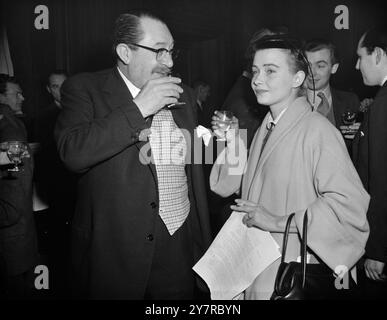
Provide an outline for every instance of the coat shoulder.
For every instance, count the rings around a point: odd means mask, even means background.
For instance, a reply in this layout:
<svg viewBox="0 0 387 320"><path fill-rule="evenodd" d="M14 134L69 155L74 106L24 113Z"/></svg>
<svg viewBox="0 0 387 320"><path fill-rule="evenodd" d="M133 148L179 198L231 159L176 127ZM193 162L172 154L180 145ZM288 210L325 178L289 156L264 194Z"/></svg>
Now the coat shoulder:
<svg viewBox="0 0 387 320"><path fill-rule="evenodd" d="M64 88L73 87L77 88L78 87L82 87L90 85L93 86L97 86L102 83L105 83L108 77L112 74L113 70L114 69L105 69L107 70L103 70L95 72L85 72L79 73L69 77L64 83Z"/></svg>
<svg viewBox="0 0 387 320"><path fill-rule="evenodd" d="M340 90L333 88L331 89L332 95L333 97L342 102L355 103L359 103L359 99L357 95L358 94L352 93L354 92Z"/></svg>

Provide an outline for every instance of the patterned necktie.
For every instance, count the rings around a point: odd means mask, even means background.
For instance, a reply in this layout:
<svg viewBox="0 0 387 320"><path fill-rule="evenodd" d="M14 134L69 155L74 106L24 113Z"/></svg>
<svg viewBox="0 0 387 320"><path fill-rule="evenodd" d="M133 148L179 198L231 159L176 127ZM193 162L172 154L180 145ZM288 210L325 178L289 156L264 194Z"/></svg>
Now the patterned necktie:
<svg viewBox="0 0 387 320"><path fill-rule="evenodd" d="M272 122L270 122L269 125L269 127L267 132L263 140L261 149L260 153L260 157L261 157L263 150L272 131L273 131L275 124Z"/></svg>
<svg viewBox="0 0 387 320"><path fill-rule="evenodd" d="M328 115L329 109L329 103L326 97L323 92L319 92L317 95L321 100L317 108L317 111L326 117Z"/></svg>
<svg viewBox="0 0 387 320"><path fill-rule="evenodd" d="M183 155L182 150L187 147L182 131L177 126L173 119L171 111L167 109L163 109L154 115L151 127L152 132L149 139L157 174L159 197L159 214L171 236L179 229L186 219L190 210L190 202L188 196L188 188L187 179L185 171L185 158Z"/></svg>

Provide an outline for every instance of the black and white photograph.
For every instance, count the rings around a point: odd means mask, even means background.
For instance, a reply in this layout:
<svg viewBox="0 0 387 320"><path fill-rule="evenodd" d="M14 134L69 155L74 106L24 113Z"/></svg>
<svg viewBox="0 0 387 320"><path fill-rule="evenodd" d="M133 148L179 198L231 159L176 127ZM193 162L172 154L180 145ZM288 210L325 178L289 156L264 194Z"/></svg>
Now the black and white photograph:
<svg viewBox="0 0 387 320"><path fill-rule="evenodd" d="M238 317L255 301L296 300L387 300L387 6L384 1L345 0L0 0L0 301L114 300L139 302L140 315L145 318Z"/></svg>

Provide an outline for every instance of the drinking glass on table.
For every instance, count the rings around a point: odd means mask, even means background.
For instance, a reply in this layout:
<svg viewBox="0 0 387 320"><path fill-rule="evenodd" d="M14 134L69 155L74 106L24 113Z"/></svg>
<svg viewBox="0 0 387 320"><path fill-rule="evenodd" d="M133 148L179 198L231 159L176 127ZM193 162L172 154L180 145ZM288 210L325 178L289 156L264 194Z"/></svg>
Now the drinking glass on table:
<svg viewBox="0 0 387 320"><path fill-rule="evenodd" d="M217 115L220 119L217 124L219 128L219 132L220 130L222 132L222 136L218 136L218 141L226 141L226 135L231 126L233 117L233 113L231 111L225 110L221 110L217 112Z"/></svg>

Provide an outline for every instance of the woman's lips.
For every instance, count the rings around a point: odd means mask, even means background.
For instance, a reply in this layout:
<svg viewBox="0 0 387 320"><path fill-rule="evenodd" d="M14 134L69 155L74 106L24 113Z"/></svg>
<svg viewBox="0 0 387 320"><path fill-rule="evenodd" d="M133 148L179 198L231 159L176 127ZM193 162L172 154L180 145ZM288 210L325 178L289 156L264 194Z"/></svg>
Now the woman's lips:
<svg viewBox="0 0 387 320"><path fill-rule="evenodd" d="M255 93L258 95L260 95L264 93L268 92L268 90L257 89L256 91L255 89Z"/></svg>

